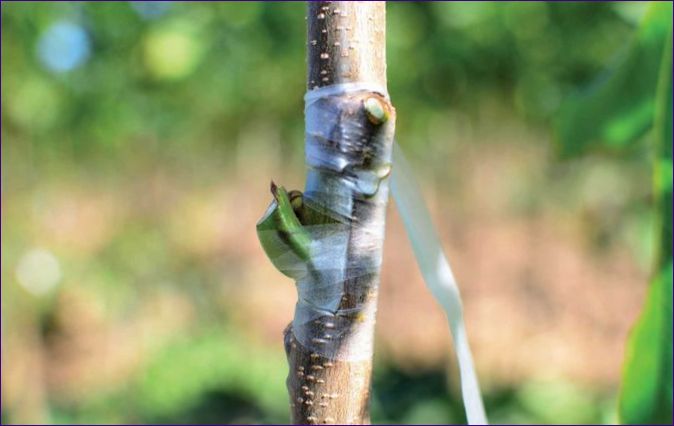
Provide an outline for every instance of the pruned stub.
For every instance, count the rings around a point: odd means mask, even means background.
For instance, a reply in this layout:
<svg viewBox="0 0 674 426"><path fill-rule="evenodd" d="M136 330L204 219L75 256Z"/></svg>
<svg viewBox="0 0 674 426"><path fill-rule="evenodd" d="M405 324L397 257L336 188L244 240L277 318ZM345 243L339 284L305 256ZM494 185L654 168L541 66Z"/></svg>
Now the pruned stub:
<svg viewBox="0 0 674 426"><path fill-rule="evenodd" d="M325 102L318 108L324 108L327 113L336 116L337 120L332 127L328 138L322 141L333 150L339 151L347 160L349 168L371 169L377 167L379 163L390 162L384 151L387 147L382 144L381 138L377 137L382 131L382 126L374 123L369 119L364 108L365 101L370 98L376 98L390 116L393 112L393 108L387 99L380 94L362 92L345 96L333 96L322 99L318 102Z"/></svg>

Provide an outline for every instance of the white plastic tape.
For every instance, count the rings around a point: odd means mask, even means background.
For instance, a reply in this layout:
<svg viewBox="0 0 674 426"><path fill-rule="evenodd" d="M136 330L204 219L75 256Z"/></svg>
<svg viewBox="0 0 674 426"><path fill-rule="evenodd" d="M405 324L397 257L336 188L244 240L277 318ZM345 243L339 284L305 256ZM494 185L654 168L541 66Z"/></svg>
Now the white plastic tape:
<svg viewBox="0 0 674 426"><path fill-rule="evenodd" d="M463 308L459 289L452 271L443 250L422 197L420 189L416 182L411 168L397 143L393 151L394 167L391 184L393 196L402 218L418 264L428 288L445 311L454 340L455 349L460 371L462 393L468 424L487 424L487 419L467 337L463 314Z"/></svg>

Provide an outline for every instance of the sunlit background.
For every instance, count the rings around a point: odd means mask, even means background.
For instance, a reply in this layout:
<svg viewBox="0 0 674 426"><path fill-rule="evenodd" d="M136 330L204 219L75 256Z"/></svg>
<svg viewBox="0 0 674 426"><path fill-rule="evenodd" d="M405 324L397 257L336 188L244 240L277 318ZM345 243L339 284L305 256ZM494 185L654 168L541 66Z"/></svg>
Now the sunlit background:
<svg viewBox="0 0 674 426"><path fill-rule="evenodd" d="M253 229L268 204L270 178L294 189L303 186L303 95L305 88L305 5L301 3L31 3L2 5L2 422L173 422L288 422L289 411L284 382L287 370L281 332L292 317L296 294L292 283L272 267L259 246ZM622 156L591 155L564 161L554 154L550 124L562 100L622 56L647 5L623 2L607 4L573 3L393 3L388 5L388 86L398 113L397 136L416 168L465 298L468 330L491 422L613 422L626 336L640 309L652 261L651 168L646 144ZM372 408L372 422L440 423L465 421L448 329L442 313L423 285L395 207L390 203L377 328Z"/></svg>

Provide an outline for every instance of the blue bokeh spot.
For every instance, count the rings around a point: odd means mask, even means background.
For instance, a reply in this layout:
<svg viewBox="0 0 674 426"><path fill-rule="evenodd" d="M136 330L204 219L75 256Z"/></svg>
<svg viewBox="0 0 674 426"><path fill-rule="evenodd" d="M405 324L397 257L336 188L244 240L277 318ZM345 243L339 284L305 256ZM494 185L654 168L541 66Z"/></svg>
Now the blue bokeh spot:
<svg viewBox="0 0 674 426"><path fill-rule="evenodd" d="M133 9L144 19L150 20L151 19L155 19L161 16L167 12L172 5L167 1L131 1L130 4Z"/></svg>
<svg viewBox="0 0 674 426"><path fill-rule="evenodd" d="M66 72L74 69L83 64L88 58L90 54L90 41L86 32L82 26L69 22L58 22L53 24L43 33L38 42L38 56L42 63L50 70L56 72Z"/></svg>

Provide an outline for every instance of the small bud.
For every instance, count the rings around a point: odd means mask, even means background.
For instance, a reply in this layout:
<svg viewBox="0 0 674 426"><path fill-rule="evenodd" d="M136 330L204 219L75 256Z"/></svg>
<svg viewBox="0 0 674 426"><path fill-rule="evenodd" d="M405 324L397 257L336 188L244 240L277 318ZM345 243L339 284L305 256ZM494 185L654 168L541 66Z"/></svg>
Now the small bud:
<svg viewBox="0 0 674 426"><path fill-rule="evenodd" d="M380 125L388 120L388 112L385 106L380 100L374 97L368 97L364 102L364 108L369 121L375 125Z"/></svg>
<svg viewBox="0 0 674 426"><path fill-rule="evenodd" d="M289 191L289 199L294 212L301 218L301 213L303 206L303 195L300 191L296 190Z"/></svg>

